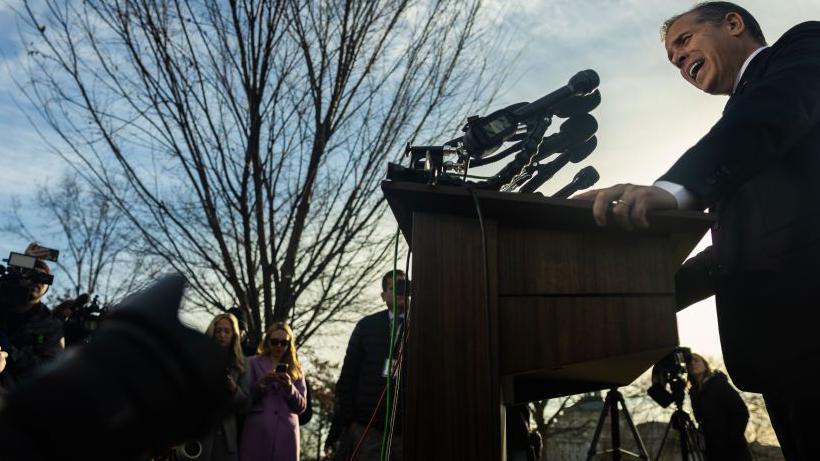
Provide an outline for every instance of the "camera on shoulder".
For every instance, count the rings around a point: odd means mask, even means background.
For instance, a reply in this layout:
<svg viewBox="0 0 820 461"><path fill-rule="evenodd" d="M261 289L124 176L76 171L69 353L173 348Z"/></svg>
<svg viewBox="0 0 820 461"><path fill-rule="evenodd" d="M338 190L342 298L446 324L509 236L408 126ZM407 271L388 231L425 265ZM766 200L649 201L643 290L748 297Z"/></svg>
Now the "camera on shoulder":
<svg viewBox="0 0 820 461"><path fill-rule="evenodd" d="M3 261L7 262L6 266L0 265L0 306L6 307L22 305L29 301L35 288L39 286L49 286L53 283L54 277L47 269L42 268L42 263L38 264L38 258L56 262L59 251L34 245L34 249L37 251L36 256L29 254L11 252L8 258Z"/></svg>

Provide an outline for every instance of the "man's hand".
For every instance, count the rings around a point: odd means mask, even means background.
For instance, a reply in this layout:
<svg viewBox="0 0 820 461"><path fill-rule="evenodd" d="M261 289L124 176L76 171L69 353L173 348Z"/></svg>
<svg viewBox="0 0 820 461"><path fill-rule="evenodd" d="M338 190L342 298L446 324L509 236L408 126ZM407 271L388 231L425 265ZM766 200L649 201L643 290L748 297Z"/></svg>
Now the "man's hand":
<svg viewBox="0 0 820 461"><path fill-rule="evenodd" d="M649 228L649 224L646 218L646 212L655 210L678 209L677 199L671 194L665 190L654 186L643 186L628 184L620 184L604 189L589 190L572 198L593 201L593 216L598 226L605 226L607 222L607 213L610 208L615 219L621 227L630 231L636 227L643 229Z"/></svg>

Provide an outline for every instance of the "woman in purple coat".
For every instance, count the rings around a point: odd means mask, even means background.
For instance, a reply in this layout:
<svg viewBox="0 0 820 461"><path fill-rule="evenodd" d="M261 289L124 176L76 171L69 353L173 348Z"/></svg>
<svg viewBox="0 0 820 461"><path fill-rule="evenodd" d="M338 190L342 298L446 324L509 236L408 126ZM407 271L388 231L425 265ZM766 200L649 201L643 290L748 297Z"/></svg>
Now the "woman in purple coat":
<svg viewBox="0 0 820 461"><path fill-rule="evenodd" d="M264 340L258 349L259 354L249 359L248 364L251 401L252 406L246 417L240 444L240 461L299 461L300 451L299 415L306 410L306 396L304 376L298 360L292 331L286 323L274 323L267 329Z"/></svg>

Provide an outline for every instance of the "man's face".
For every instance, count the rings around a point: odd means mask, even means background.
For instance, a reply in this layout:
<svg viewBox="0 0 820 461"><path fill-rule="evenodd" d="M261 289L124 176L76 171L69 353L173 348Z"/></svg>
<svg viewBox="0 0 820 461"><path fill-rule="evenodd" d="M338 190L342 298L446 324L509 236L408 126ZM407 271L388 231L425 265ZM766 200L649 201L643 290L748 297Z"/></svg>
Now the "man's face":
<svg viewBox="0 0 820 461"><path fill-rule="evenodd" d="M32 285L31 291L30 301L34 302L38 302L45 294L48 290L49 286L45 284L40 283L36 283ZM39 268L34 269L39 272L44 274L48 274L47 272Z"/></svg>
<svg viewBox="0 0 820 461"><path fill-rule="evenodd" d="M719 25L708 22L697 22L697 13L689 13L676 20L667 31L665 45L670 62L677 67L685 80L706 93L728 95L732 93L735 79L747 55L740 36L743 30L742 20L737 14L731 13Z"/></svg>
<svg viewBox="0 0 820 461"><path fill-rule="evenodd" d="M382 298L386 305L388 309L393 310L393 282L392 278L388 278L387 282L385 285L386 289L381 295ZM405 307L405 296L400 293L396 293L396 300L397 304L396 307L399 311L403 311ZM397 275L396 280L405 280L405 277L401 275Z"/></svg>

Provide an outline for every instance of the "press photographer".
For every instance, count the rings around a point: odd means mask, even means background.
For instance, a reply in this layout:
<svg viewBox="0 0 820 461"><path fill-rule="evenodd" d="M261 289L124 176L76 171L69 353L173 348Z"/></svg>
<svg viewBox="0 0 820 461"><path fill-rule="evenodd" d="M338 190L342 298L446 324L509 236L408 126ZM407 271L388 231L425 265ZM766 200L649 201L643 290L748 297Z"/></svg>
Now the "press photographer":
<svg viewBox="0 0 820 461"><path fill-rule="evenodd" d="M109 309L108 306L100 306L98 297L96 295L89 303L90 297L86 292L74 299L65 301L54 308L53 315L63 322L65 342L65 347L69 348L87 343L92 333L96 331L108 313Z"/></svg>
<svg viewBox="0 0 820 461"><path fill-rule="evenodd" d="M689 395L695 417L698 422L705 441L707 459L728 459L740 461L751 461L751 456L745 436L745 431L749 416L747 407L736 389L729 383L726 375L720 371L712 370L708 362L700 355L692 353L687 363L687 370L690 387Z"/></svg>
<svg viewBox="0 0 820 461"><path fill-rule="evenodd" d="M0 348L8 353L6 370L0 376L0 385L7 390L14 388L16 384L28 377L35 368L54 359L63 348L63 328L61 322L53 317L46 305L41 301L53 281L50 269L40 257L56 260L57 252L31 243L24 254L12 252L7 260L7 267L0 266Z"/></svg>

